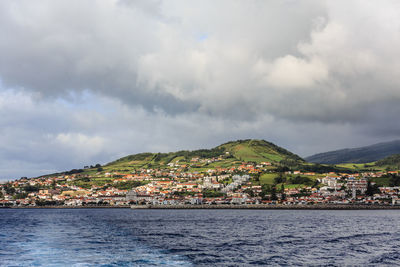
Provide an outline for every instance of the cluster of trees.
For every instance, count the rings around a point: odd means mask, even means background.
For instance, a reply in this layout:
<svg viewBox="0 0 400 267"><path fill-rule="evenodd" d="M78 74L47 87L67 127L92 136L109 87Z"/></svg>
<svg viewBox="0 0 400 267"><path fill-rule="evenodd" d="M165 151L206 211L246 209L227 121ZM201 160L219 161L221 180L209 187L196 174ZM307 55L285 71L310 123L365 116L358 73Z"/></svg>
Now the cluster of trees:
<svg viewBox="0 0 400 267"><path fill-rule="evenodd" d="M6 194L10 195L14 195L16 191L16 189L11 185L13 184L7 183L3 186L3 187L6 193Z"/></svg>
<svg viewBox="0 0 400 267"><path fill-rule="evenodd" d="M206 198L211 197L209 198L216 197L223 197L225 194L223 192L212 190L203 190L202 193L204 198Z"/></svg>
<svg viewBox="0 0 400 267"><path fill-rule="evenodd" d="M26 198L29 193L34 192L38 192L40 189L40 187L36 185L27 185L21 188L17 191L18 190L11 185L13 184L7 183L3 186L3 188L7 195L12 195L14 199L22 199ZM3 196L2 192L0 190L0 198L4 197Z"/></svg>
<svg viewBox="0 0 400 267"><path fill-rule="evenodd" d="M23 188L24 190L24 191L29 193L34 192L38 192L40 189L41 188L37 185L27 185Z"/></svg>
<svg viewBox="0 0 400 267"><path fill-rule="evenodd" d="M101 166L101 164L95 164L97 165L84 166L84 169L93 168L100 168Z"/></svg>
<svg viewBox="0 0 400 267"><path fill-rule="evenodd" d="M376 183L378 187L379 186L388 186L392 187L396 186L400 186L400 176L395 174L389 174L385 175L381 176L383 177L376 178L372 178L370 179L371 181Z"/></svg>
<svg viewBox="0 0 400 267"><path fill-rule="evenodd" d="M311 186L314 185L315 181L312 179L308 177L303 176L299 176L299 175L289 179L290 183L293 184L303 184Z"/></svg>
<svg viewBox="0 0 400 267"><path fill-rule="evenodd" d="M318 181L305 176L296 175L298 176L288 178L281 173L279 173L279 176L275 178L274 179L274 183L277 184L285 183L290 184L303 184L311 186L316 186L318 183Z"/></svg>
<svg viewBox="0 0 400 267"><path fill-rule="evenodd" d="M289 158L285 158L287 159L284 159L279 162L283 167L287 167L289 169L288 167L296 168L300 165L298 160L296 160Z"/></svg>
<svg viewBox="0 0 400 267"><path fill-rule="evenodd" d="M372 185L370 181L368 181L367 185L367 189L365 193L365 195L369 196L373 196L374 194L378 194L380 193L379 186L376 184Z"/></svg>
<svg viewBox="0 0 400 267"><path fill-rule="evenodd" d="M378 166L393 165L400 166L400 154L396 154L392 155L376 162L375 165Z"/></svg>
<svg viewBox="0 0 400 267"><path fill-rule="evenodd" d="M280 166L277 167L276 171L279 172L286 172L292 170L299 170L305 172L327 173L328 172L340 172L344 170L346 170L346 172L357 172L354 170L346 169L337 167L332 165L324 165L316 163L311 165L307 164L303 164L302 162L289 158L287 158L280 161Z"/></svg>
<svg viewBox="0 0 400 267"><path fill-rule="evenodd" d="M87 177L81 177L77 180L84 182L90 182L90 179Z"/></svg>
<svg viewBox="0 0 400 267"><path fill-rule="evenodd" d="M130 155L119 159L112 163L115 163L125 161L141 161L146 159L152 156L154 154L152 153L139 153L141 154Z"/></svg>
<svg viewBox="0 0 400 267"><path fill-rule="evenodd" d="M276 185L266 185L266 184L262 186L262 190L260 194L258 195L264 200L278 200L278 193L280 194L281 198L281 200L284 200L286 197L284 193L284 185L282 184L280 189L278 190Z"/></svg>
<svg viewBox="0 0 400 267"><path fill-rule="evenodd" d="M13 196L13 199L25 199L28 195L28 193L24 192L19 192L21 193L17 193L17 194Z"/></svg>
<svg viewBox="0 0 400 267"><path fill-rule="evenodd" d="M400 186L400 176L395 174L390 174L385 177L389 178L389 186L393 187L394 186Z"/></svg>
<svg viewBox="0 0 400 267"><path fill-rule="evenodd" d="M153 156L152 160L154 160L154 162L158 162L162 160L163 160L167 163L171 162L174 158L180 157L184 157L186 161L190 161L193 157L206 158L210 158L217 157L224 153L226 149L220 148L214 148L212 149L203 149L192 151L186 151L184 150L176 152L168 153L158 153Z"/></svg>
<svg viewBox="0 0 400 267"><path fill-rule="evenodd" d="M57 201L41 200L36 200L35 202L37 206L51 206L58 205L62 205L65 203L62 201Z"/></svg>
<svg viewBox="0 0 400 267"><path fill-rule="evenodd" d="M307 172L325 173L332 172L340 172L344 170L343 168L339 168L335 166L327 165L315 164L311 164L313 165L302 165L299 169L299 170ZM355 170L344 169L347 171L345 172L355 172Z"/></svg>
<svg viewBox="0 0 400 267"><path fill-rule="evenodd" d="M173 195L178 196L192 196L196 194L194 192L186 191L175 191L173 194Z"/></svg>
<svg viewBox="0 0 400 267"><path fill-rule="evenodd" d="M81 173L85 170L82 169L73 169L69 171L67 171L63 174L68 175L69 175Z"/></svg>
<svg viewBox="0 0 400 267"><path fill-rule="evenodd" d="M136 181L128 181L124 182L120 182L113 185L116 188L120 190L129 190L136 187L146 184L146 182Z"/></svg>

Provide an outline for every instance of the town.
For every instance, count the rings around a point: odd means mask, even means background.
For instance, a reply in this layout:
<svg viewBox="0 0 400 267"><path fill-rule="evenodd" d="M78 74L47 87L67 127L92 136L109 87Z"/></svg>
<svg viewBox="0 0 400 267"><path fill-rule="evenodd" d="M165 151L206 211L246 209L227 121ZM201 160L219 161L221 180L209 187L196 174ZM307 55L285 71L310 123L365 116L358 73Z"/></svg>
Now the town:
<svg viewBox="0 0 400 267"><path fill-rule="evenodd" d="M5 207L76 206L89 207L100 206L119 207L135 205L150 205L157 206L180 205L253 205L261 204L277 205L348 204L376 204L395 205L400 204L399 170L386 171L354 172L327 172L323 173L307 172L277 168L277 164L273 162L237 162L228 167L216 167L193 172L193 168L202 163L206 166L211 163L224 160L224 154L218 157L208 158L192 157L190 161L182 163L178 160L167 163L164 167L132 169L128 171L118 170L109 170L98 164L94 166L85 166L83 170L74 170L65 173L29 179L25 177L12 181L0 184L0 206ZM97 184L90 181L103 181ZM91 171L85 174L85 170Z"/></svg>

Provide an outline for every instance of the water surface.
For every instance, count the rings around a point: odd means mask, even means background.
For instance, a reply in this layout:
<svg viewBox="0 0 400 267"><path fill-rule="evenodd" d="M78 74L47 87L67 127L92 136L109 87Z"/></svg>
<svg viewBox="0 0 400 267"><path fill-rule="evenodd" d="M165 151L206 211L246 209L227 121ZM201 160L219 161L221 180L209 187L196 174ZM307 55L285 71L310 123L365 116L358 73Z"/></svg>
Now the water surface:
<svg viewBox="0 0 400 267"><path fill-rule="evenodd" d="M400 235L399 230L400 212L396 210L329 211L317 210L145 210L111 209L0 209L0 266L156 266L161 265L178 266L293 265L397 265L400 261Z"/></svg>

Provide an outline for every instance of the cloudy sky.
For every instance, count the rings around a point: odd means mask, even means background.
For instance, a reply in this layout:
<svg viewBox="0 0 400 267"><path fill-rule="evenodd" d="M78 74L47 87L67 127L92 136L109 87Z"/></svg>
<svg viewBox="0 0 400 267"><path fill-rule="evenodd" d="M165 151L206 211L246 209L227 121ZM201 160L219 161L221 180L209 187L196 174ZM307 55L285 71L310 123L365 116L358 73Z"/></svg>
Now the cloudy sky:
<svg viewBox="0 0 400 267"><path fill-rule="evenodd" d="M141 152L165 152L183 149L209 148L231 140L251 138L265 139L303 156L334 149L359 146L400 138L400 1L308 1L280 0L273 1L233 0L225 1L89 0L5 0L0 2L0 179L4 180L82 167L89 164L105 163L125 155Z"/></svg>

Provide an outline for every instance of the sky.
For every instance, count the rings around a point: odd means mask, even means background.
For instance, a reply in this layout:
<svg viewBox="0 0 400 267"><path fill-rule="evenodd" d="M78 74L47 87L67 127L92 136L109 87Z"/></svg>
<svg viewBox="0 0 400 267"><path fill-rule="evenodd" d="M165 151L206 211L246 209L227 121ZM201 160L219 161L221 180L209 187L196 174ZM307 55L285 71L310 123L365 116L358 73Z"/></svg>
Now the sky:
<svg viewBox="0 0 400 267"><path fill-rule="evenodd" d="M211 1L157 0L5 0L0 2L0 180L9 180L25 176L29 177L91 165L107 163L120 157L141 152L167 152L186 149L210 148L232 140L254 138L270 141L304 157L316 153L348 147L356 147L400 138L400 1L362 1L228 0Z"/></svg>

